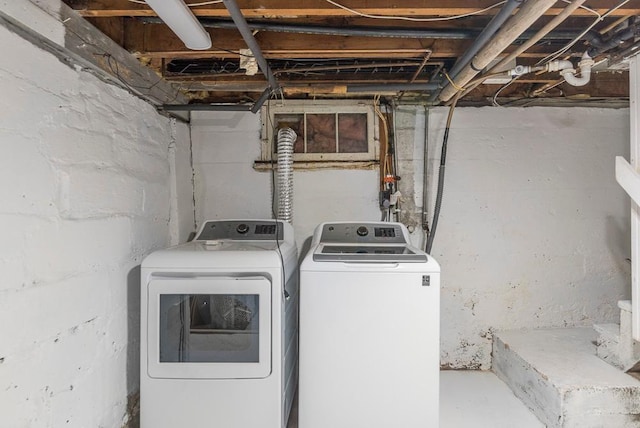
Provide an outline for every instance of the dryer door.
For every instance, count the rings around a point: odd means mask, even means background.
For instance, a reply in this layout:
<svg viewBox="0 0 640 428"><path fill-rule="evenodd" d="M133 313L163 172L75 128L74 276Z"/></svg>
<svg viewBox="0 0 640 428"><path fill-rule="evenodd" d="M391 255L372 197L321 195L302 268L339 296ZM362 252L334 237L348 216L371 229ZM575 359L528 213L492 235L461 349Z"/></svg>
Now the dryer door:
<svg viewBox="0 0 640 428"><path fill-rule="evenodd" d="M271 282L266 278L261 276L238 278L156 278L149 282L147 330L148 338L148 371L151 378L265 378L271 373Z"/></svg>

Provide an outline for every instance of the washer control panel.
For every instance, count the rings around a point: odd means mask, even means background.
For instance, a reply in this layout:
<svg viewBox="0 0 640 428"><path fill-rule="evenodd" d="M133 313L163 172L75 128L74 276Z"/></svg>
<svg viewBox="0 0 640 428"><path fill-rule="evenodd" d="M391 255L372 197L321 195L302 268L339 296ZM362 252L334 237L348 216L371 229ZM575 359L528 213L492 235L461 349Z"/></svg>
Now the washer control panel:
<svg viewBox="0 0 640 428"><path fill-rule="evenodd" d="M379 222L377 223L328 223L323 226L320 242L325 243L347 243L370 244L408 244L400 224L394 223L389 223Z"/></svg>
<svg viewBox="0 0 640 428"><path fill-rule="evenodd" d="M213 240L250 240L254 241L259 240L270 241L283 240L283 226L281 221L273 221L271 222L265 221L237 220L239 221L207 221L195 240L202 240L206 241Z"/></svg>

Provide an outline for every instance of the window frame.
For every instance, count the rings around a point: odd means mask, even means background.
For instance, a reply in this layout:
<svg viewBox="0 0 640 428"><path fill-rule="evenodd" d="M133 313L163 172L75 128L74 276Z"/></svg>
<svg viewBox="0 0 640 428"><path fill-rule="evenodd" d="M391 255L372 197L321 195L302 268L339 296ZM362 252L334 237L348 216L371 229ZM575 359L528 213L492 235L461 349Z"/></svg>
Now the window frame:
<svg viewBox="0 0 640 428"><path fill-rule="evenodd" d="M261 115L262 122L261 143L261 156L260 161L265 162L275 161L277 157L274 150L275 134L273 127L276 115L287 114L336 114L336 133L338 137L338 120L337 115L354 113L359 114L366 114L367 120L367 152L351 153L294 153L294 164L314 162L330 164L338 162L353 162L360 163L365 162L370 163L379 161L379 140L378 119L375 113L373 101L361 100L316 100L312 101L302 100L284 100L282 101L273 101L262 108ZM338 140L335 147L338 148Z"/></svg>

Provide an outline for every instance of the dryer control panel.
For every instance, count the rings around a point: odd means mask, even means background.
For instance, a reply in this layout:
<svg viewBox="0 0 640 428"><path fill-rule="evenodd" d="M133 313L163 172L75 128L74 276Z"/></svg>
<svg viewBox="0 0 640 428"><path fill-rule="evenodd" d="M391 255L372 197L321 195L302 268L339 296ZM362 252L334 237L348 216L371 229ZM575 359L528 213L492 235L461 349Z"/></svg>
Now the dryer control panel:
<svg viewBox="0 0 640 428"><path fill-rule="evenodd" d="M325 243L347 243L370 244L406 244L408 243L400 225L392 223L328 223L323 226L320 242Z"/></svg>
<svg viewBox="0 0 640 428"><path fill-rule="evenodd" d="M199 241L222 240L240 240L263 241L270 241L283 240L283 225L281 221L265 221L239 220L237 221L210 221L206 222L195 239Z"/></svg>

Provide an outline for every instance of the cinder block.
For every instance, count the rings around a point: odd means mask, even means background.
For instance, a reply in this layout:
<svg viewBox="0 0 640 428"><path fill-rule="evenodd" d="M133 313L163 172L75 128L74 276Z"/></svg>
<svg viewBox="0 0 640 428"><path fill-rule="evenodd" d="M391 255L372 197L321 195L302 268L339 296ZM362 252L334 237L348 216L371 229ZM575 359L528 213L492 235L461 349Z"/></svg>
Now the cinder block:
<svg viewBox="0 0 640 428"><path fill-rule="evenodd" d="M76 219L111 216L116 215L143 215L143 183L137 179L128 175L122 171L103 168L90 168L80 166L63 169L60 179L63 183L60 187L59 204L63 218Z"/></svg>
<svg viewBox="0 0 640 428"><path fill-rule="evenodd" d="M88 133L71 130L65 126L47 131L47 138L46 143L41 145L41 151L46 158L58 164L63 164L68 165L73 164L77 165L80 164L93 165L101 167L108 167L114 165L113 142L111 138L102 134L90 132Z"/></svg>
<svg viewBox="0 0 640 428"><path fill-rule="evenodd" d="M93 219L80 221L70 220L47 223L42 223L28 232L24 253L26 266L28 273L27 279L29 283L44 284L55 282L70 276L92 272L108 271L112 266L127 262L131 252L131 231L130 218L119 216L117 217Z"/></svg>
<svg viewBox="0 0 640 428"><path fill-rule="evenodd" d="M142 257L155 250L167 247L169 245L168 218L168 210L165 217L145 218L137 218L132 221L131 230L132 256L137 257L140 262Z"/></svg>
<svg viewBox="0 0 640 428"><path fill-rule="evenodd" d="M0 180L3 184L0 188L0 213L35 215L47 217L56 215L56 209L54 203L56 195L55 178L54 172L50 164L41 154L36 141L31 138L25 138L13 132L9 132L3 135L0 145L0 150L7 155L0 160Z"/></svg>
<svg viewBox="0 0 640 428"><path fill-rule="evenodd" d="M3 338L3 345L2 352L12 355L25 347L45 341L54 340L58 336L71 332L79 326L109 312L109 305L108 295L109 285L103 273L95 273L73 277L56 283L33 286L20 291L6 294L0 300L0 334Z"/></svg>
<svg viewBox="0 0 640 428"><path fill-rule="evenodd" d="M423 106L407 105L400 105L395 112L395 122L396 130L411 129L417 129L424 130L424 121L425 115Z"/></svg>
<svg viewBox="0 0 640 428"><path fill-rule="evenodd" d="M114 155L114 161L118 169L131 176L144 181L156 183L165 183L170 174L170 167L168 157L168 150L163 149L163 151L155 150L155 153L146 153L138 148L129 147L120 149Z"/></svg>
<svg viewBox="0 0 640 428"><path fill-rule="evenodd" d="M409 128L407 129L398 129L395 136L396 138L396 155L398 160L405 161L412 161L420 164L423 158L424 160L424 152L425 142L424 129L416 128Z"/></svg>

